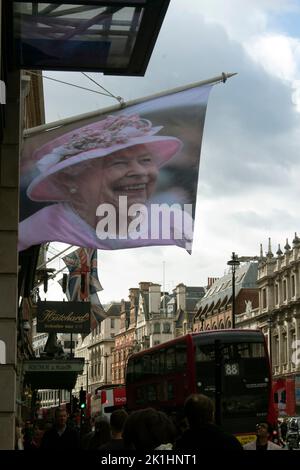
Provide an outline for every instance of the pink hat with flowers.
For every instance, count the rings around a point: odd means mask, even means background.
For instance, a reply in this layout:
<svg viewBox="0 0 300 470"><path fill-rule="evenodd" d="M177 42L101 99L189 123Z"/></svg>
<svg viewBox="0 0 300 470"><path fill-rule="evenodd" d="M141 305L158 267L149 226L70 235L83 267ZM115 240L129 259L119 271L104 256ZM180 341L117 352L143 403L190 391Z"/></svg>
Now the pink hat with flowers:
<svg viewBox="0 0 300 470"><path fill-rule="evenodd" d="M63 191L60 191L55 177L57 173L71 166L85 163L92 159L101 158L124 149L137 145L145 145L152 155L158 167L164 164L181 149L182 143L179 139L171 136L155 135L161 130L162 126L153 127L151 122L136 115L129 115L109 116L104 119L63 135L39 148L33 155L40 173L28 186L27 194L30 199L36 201L59 201L64 200Z"/></svg>

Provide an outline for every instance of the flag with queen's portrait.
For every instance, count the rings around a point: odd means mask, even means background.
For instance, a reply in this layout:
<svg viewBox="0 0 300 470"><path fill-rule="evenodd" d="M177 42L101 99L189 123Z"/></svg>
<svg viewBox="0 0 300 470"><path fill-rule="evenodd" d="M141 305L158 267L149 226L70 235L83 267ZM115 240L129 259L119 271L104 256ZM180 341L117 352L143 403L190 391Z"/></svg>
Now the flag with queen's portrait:
<svg viewBox="0 0 300 470"><path fill-rule="evenodd" d="M21 160L19 250L23 250L32 245L53 241L63 242L93 250L98 249L112 250L161 245L177 245L191 253L192 247L200 155L208 96L213 84L224 79L223 75L204 84L194 84L110 109L110 112L74 117L74 121L56 123L52 128L47 125L44 130L32 130L25 139ZM82 270L85 265L91 282L86 284L87 291L100 288L87 265L94 262L90 252L78 250L65 258L70 269L70 292L71 298L79 292L80 277L78 273L79 259ZM86 294L83 290L80 299Z"/></svg>

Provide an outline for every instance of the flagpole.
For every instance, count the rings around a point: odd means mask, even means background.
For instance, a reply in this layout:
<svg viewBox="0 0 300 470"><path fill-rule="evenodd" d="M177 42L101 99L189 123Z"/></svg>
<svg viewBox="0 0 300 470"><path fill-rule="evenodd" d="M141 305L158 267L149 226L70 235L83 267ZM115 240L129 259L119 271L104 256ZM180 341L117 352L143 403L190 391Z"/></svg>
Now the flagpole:
<svg viewBox="0 0 300 470"><path fill-rule="evenodd" d="M185 85L168 90L163 91L149 96L135 99L130 101L115 105L95 111L78 115L73 117L66 118L62 120L52 122L29 129L24 130L23 137L28 137L41 132L65 126L69 124L72 124L82 120L89 119L112 112L153 99L184 91L192 88L212 84L224 83L233 76L237 75L237 73L227 73L223 72L221 75L187 85Z"/></svg>
<svg viewBox="0 0 300 470"><path fill-rule="evenodd" d="M60 256L65 252L70 249L73 248L73 245L69 245L68 247L58 253L48 260L42 263L42 264L37 267L37 270L40 269L45 266L49 263L53 261L55 259Z"/></svg>

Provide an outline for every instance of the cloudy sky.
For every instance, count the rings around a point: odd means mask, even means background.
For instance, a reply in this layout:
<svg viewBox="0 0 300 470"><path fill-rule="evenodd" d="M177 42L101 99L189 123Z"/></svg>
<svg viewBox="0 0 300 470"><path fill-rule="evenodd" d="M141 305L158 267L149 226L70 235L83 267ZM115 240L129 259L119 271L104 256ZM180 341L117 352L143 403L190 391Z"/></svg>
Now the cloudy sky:
<svg viewBox="0 0 300 470"><path fill-rule="evenodd" d="M233 251L242 256L258 256L260 243L266 252L269 236L275 253L279 243L283 249L287 237L291 243L295 232L299 232L300 166L299 152L300 144L300 36L299 30L300 4L298 0L189 0L171 0L168 10L146 73L144 77L118 77L89 74L113 94L122 96L126 101L215 76L223 72L239 73L224 84L214 86L209 99L202 147L193 250L192 256L179 247L152 247L118 251L99 251L99 276L104 289L99 295L102 302L127 298L129 288L137 286L140 281L163 282L163 262L165 262L165 286L169 291L182 281L187 285L206 285L208 277L222 276ZM115 100L44 79L46 113L48 122L114 105ZM45 72L46 75L100 91L81 73L63 73ZM50 286L49 297L56 295L56 288Z"/></svg>

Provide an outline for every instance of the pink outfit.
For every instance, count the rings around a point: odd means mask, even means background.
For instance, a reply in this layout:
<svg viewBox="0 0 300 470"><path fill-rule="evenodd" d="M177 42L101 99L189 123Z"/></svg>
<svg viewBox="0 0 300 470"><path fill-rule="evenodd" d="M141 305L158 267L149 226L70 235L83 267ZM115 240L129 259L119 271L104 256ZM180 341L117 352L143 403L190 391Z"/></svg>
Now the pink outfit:
<svg viewBox="0 0 300 470"><path fill-rule="evenodd" d="M173 240L175 238L165 239L151 239L150 237L146 239L108 239L102 240L97 237L95 229L90 226L72 210L70 206L66 203L58 203L44 208L19 223L19 251L25 250L31 246L40 244L51 241L62 242L87 248L93 248L109 250L132 248L157 245L177 245L187 249L188 252L191 248L186 246L187 241L191 247L193 233L191 228L184 235L184 239ZM176 227L172 223L171 232L176 232Z"/></svg>

